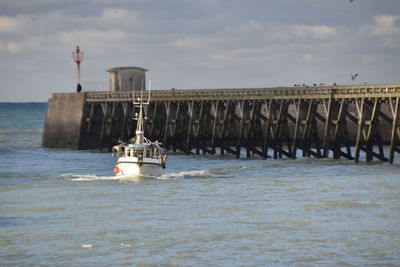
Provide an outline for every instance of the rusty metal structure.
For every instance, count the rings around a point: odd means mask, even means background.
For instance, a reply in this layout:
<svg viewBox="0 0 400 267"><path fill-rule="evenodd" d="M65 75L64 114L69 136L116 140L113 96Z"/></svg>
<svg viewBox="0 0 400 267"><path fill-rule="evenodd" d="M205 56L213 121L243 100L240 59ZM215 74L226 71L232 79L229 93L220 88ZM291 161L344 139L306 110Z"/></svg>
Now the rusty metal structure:
<svg viewBox="0 0 400 267"><path fill-rule="evenodd" d="M379 85L258 88L182 90L156 90L151 92L151 101L145 112L145 134L152 140L161 141L166 148L175 151L179 150L185 153L221 154L230 153L236 156L270 158L295 157L345 158L359 163L361 152L365 153L366 162L376 159L393 163L395 154L400 152L400 83ZM120 139L129 139L134 133L135 125L132 92L84 92L83 97L82 115L79 124L79 140L77 149L108 149ZM44 145L51 147L51 142L44 141ZM388 146L388 152L385 152L384 146Z"/></svg>

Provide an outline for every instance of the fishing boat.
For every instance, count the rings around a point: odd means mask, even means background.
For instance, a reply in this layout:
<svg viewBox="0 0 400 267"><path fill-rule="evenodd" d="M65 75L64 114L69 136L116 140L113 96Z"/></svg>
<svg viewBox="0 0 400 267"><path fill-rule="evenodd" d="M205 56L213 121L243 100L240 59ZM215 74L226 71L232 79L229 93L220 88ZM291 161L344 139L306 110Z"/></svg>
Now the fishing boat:
<svg viewBox="0 0 400 267"><path fill-rule="evenodd" d="M161 175L161 171L166 167L167 154L165 149L161 147L161 143L157 141L153 142L148 139L144 136L144 129L143 106L150 104L150 91L147 101L143 103L143 91L142 89L140 98L136 99L134 96L133 106L139 109L139 113L135 113L137 122L135 136L127 142L120 141L119 144L113 147L113 156L116 156L117 160L114 172L116 176L132 177L137 176L149 176L153 177Z"/></svg>

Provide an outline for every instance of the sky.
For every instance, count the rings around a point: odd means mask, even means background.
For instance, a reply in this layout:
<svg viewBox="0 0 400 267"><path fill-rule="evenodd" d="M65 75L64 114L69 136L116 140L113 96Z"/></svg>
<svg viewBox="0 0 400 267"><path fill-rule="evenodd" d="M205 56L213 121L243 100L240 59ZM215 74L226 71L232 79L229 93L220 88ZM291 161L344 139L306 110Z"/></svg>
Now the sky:
<svg viewBox="0 0 400 267"><path fill-rule="evenodd" d="M81 65L81 79L84 90L94 89L107 90L108 69L120 66L138 66L148 69L147 78L151 80L152 89L168 89L235 88L287 86L297 84L375 84L400 83L400 0L179 0L0 0L0 102L46 102L55 92L75 92L77 80L76 65L72 58L72 53L78 44L85 57ZM351 74L359 73L355 81L351 80Z"/></svg>

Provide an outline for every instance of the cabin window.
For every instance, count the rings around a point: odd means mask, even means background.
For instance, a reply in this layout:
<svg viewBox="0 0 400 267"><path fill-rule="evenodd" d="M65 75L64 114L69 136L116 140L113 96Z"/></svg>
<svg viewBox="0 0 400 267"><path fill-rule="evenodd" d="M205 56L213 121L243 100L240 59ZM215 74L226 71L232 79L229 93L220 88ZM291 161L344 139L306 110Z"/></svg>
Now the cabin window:
<svg viewBox="0 0 400 267"><path fill-rule="evenodd" d="M146 150L146 157L149 157L147 158L151 157L151 150L147 149L149 150Z"/></svg>

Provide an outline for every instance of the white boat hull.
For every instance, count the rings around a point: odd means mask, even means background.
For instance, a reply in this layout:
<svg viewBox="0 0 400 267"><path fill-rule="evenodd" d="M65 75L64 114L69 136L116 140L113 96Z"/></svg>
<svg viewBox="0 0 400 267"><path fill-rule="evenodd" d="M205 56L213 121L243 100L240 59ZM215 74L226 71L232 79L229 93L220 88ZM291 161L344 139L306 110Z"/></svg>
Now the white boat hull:
<svg viewBox="0 0 400 267"><path fill-rule="evenodd" d="M115 168L115 172L116 176L122 176L126 177L133 176L151 176L155 177L161 175L162 168L162 164L158 159L146 158L140 162L137 157L124 157L119 159Z"/></svg>

